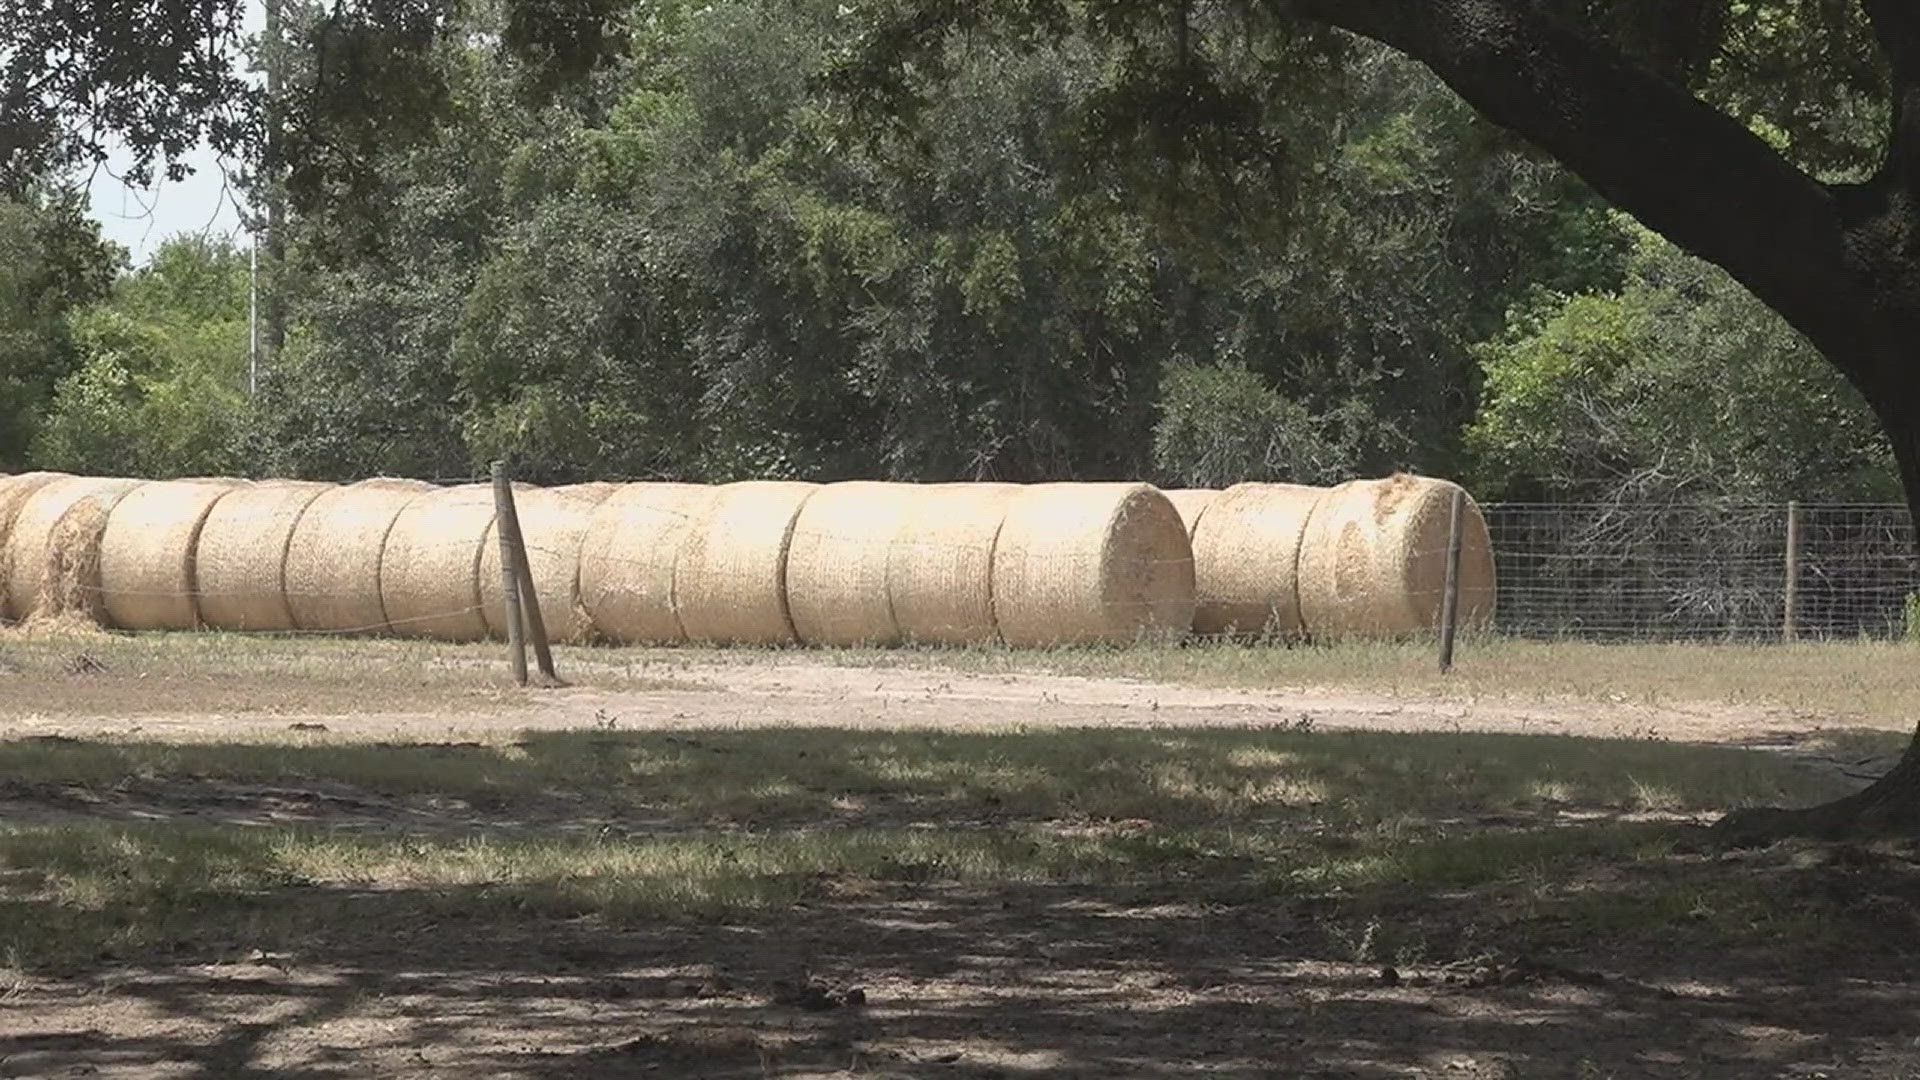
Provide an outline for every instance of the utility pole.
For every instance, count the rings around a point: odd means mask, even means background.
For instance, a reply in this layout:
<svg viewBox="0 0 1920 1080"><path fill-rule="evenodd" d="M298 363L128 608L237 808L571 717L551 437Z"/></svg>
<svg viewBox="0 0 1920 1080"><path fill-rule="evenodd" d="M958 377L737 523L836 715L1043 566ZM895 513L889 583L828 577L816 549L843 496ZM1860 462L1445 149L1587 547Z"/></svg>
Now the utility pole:
<svg viewBox="0 0 1920 1080"><path fill-rule="evenodd" d="M267 267L267 286L264 301L264 352L269 363L277 359L285 340L285 308L282 291L285 247L284 238L284 203L280 95L282 90L285 53L281 6L286 0L263 0L265 13L263 54L267 102L267 124L265 154L266 172L265 180L266 214L264 242Z"/></svg>

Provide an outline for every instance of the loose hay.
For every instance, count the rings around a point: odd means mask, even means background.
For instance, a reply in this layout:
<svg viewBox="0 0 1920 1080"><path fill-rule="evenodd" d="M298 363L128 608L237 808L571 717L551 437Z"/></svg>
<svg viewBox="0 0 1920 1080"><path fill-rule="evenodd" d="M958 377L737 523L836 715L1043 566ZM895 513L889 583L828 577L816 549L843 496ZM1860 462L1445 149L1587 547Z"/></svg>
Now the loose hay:
<svg viewBox="0 0 1920 1080"><path fill-rule="evenodd" d="M9 540L15 520L27 500L42 488L57 480L67 478L68 474L56 472L32 472L0 477L0 618L7 617L10 611L8 598L10 571Z"/></svg>
<svg viewBox="0 0 1920 1080"><path fill-rule="evenodd" d="M144 483L127 493L111 510L100 544L100 581L108 624L126 630L192 630L200 624L195 550L207 516L224 497L244 486L245 481L219 478Z"/></svg>
<svg viewBox="0 0 1920 1080"><path fill-rule="evenodd" d="M1190 631L1195 607L1193 556L1187 531L1172 503L1158 490L1146 484L1043 484L1025 488L1011 503L995 549L992 574L993 604L999 633L1010 646L1036 646L1081 643L1131 644L1143 639L1171 639Z"/></svg>
<svg viewBox="0 0 1920 1080"><path fill-rule="evenodd" d="M40 487L21 504L8 540L8 616L17 620L77 616L99 621L103 614L99 585L100 542L111 510L121 497L141 482L125 478L63 477Z"/></svg>
<svg viewBox="0 0 1920 1080"><path fill-rule="evenodd" d="M1201 520L1211 505L1224 493L1220 489L1170 489L1163 492L1174 505L1187 529L1190 538L1195 535Z"/></svg>
<svg viewBox="0 0 1920 1080"><path fill-rule="evenodd" d="M710 486L667 483L635 483L622 486L597 508L581 544L579 594L597 635L623 644L675 644L687 639L675 610L675 567L683 545L718 490Z"/></svg>
<svg viewBox="0 0 1920 1080"><path fill-rule="evenodd" d="M1301 609L1306 631L1317 638L1391 637L1435 630L1442 608L1451 498L1457 484L1401 474L1384 480L1352 481L1329 491L1315 507L1302 541L1299 580ZM1477 506L1469 499L1466 504L1460 571L1460 626L1471 628L1490 622L1494 604L1494 564L1487 528Z"/></svg>
<svg viewBox="0 0 1920 1080"><path fill-rule="evenodd" d="M200 622L211 628L234 631L281 632L296 628L287 602L284 575L289 546L297 524L311 503L337 486L323 483L275 480L233 490L214 504L201 529L195 553L194 571L199 595Z"/></svg>
<svg viewBox="0 0 1920 1080"><path fill-rule="evenodd" d="M890 550L918 493L916 485L858 481L825 485L808 498L795 523L787 560L786 597L795 632L801 643L820 646L891 645L902 637L892 611L888 588Z"/></svg>
<svg viewBox="0 0 1920 1080"><path fill-rule="evenodd" d="M376 478L329 490L314 500L297 522L288 549L284 576L288 606L298 630L344 633L381 633L389 628L381 597L380 568L387 535L398 516L409 503L434 489L433 485L413 480Z"/></svg>
<svg viewBox="0 0 1920 1080"><path fill-rule="evenodd" d="M1313 508L1326 489L1287 484L1247 483L1230 488L1211 501L1192 536L1197 599L1193 630L1199 635L1298 636L1302 630L1297 574L1301 541Z"/></svg>
<svg viewBox="0 0 1920 1080"><path fill-rule="evenodd" d="M579 643L592 637L593 623L580 598L580 563L582 543L598 508L620 488L612 483L589 483L516 492L515 508L547 636L551 643ZM503 639L508 633L503 597L498 532L490 529L483 549L479 581L486 628Z"/></svg>
<svg viewBox="0 0 1920 1080"><path fill-rule="evenodd" d="M786 564L793 527L804 503L818 488L817 484L783 481L748 481L720 486L683 546L675 572L675 597L682 624L690 641L717 644L750 645L790 644L796 640L785 597Z"/></svg>
<svg viewBox="0 0 1920 1080"><path fill-rule="evenodd" d="M949 646L992 643L996 637L992 597L992 568L995 545L1012 500L1023 490L1017 484L955 483L916 487L888 555L887 588L889 604L900 637L908 643Z"/></svg>
<svg viewBox="0 0 1920 1080"><path fill-rule="evenodd" d="M488 627L481 608L481 564L494 521L495 507L492 484L473 484L427 492L406 505L398 514L382 551L379 581L384 615L395 634L455 641L485 639Z"/></svg>

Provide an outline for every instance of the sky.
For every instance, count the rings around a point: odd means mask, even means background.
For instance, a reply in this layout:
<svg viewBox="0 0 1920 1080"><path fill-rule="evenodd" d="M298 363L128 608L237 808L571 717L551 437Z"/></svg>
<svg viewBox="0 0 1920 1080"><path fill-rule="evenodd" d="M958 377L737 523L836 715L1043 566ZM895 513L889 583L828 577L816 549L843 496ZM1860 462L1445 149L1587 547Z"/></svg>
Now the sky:
<svg viewBox="0 0 1920 1080"><path fill-rule="evenodd" d="M103 235L127 248L134 266L143 265L162 241L181 233L206 233L232 236L242 244L248 239L235 203L239 193L227 189L216 156L205 146L188 155L186 161L195 172L182 181L169 182L160 177L148 188L132 188L114 177L124 173L131 161L128 153L110 150L107 164L93 175L88 194L92 216L101 223ZM257 34L264 23L263 0L245 0L245 30Z"/></svg>

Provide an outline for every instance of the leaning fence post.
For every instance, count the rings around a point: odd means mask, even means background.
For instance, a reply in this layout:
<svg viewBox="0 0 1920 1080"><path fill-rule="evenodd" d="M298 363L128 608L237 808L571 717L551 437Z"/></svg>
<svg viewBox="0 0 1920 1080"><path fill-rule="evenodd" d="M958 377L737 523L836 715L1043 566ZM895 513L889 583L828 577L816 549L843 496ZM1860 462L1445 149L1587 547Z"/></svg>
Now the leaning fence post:
<svg viewBox="0 0 1920 1080"><path fill-rule="evenodd" d="M503 557L503 572L509 564L515 569L514 580L506 584L502 595L517 597L518 617L523 626L523 640L531 644L539 671L547 684L556 686L559 682L517 513L517 506L509 483L503 499L496 485L497 515L496 529L503 544L511 546L514 556L510 563ZM512 609L508 609L510 622L514 619Z"/></svg>
<svg viewBox="0 0 1920 1080"><path fill-rule="evenodd" d="M520 602L519 573L516 563L521 553L510 536L505 524L513 513L512 489L504 461L494 461L491 467L491 472L496 510L496 532L499 544L502 582L502 598L507 626L509 659L516 685L527 686L528 680L525 640Z"/></svg>
<svg viewBox="0 0 1920 1080"><path fill-rule="evenodd" d="M1464 490L1456 487L1452 495L1441 614L1439 667L1442 674L1450 672L1453 666L1458 613L1459 573L1464 523L1466 494Z"/></svg>
<svg viewBox="0 0 1920 1080"><path fill-rule="evenodd" d="M1801 508L1797 501L1790 501L1787 506L1782 637L1784 641L1793 642L1797 636L1802 536Z"/></svg>

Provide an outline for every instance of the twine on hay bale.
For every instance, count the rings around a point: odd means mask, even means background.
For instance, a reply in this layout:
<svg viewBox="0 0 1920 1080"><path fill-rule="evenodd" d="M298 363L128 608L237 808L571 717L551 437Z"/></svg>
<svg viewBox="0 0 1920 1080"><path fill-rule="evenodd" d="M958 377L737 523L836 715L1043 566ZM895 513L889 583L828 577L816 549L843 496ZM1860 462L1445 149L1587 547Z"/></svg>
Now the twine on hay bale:
<svg viewBox="0 0 1920 1080"><path fill-rule="evenodd" d="M586 483L548 488L516 489L515 508L549 643L579 643L591 639L594 625L580 598L580 564L582 543L598 508L621 487L612 483ZM486 628L496 637L505 638L507 634L496 521L483 547L479 582Z"/></svg>
<svg viewBox="0 0 1920 1080"><path fill-rule="evenodd" d="M655 645L685 642L686 634L675 611L675 567L684 543L717 491L711 486L673 483L633 483L623 485L597 508L582 540L579 571L581 600L599 637L625 644Z"/></svg>
<svg viewBox="0 0 1920 1080"><path fill-rule="evenodd" d="M62 477L40 487L21 504L8 540L8 616L18 620L45 620L68 616L100 622L103 615L99 575L101 539L112 507L141 481L125 478Z"/></svg>
<svg viewBox="0 0 1920 1080"><path fill-rule="evenodd" d="M1082 643L1132 644L1138 641L1173 639L1190 632L1196 602L1192 551L1185 526L1167 496L1149 485L1120 483L1072 484L1038 484L1024 489L1011 503L993 555L992 585L994 610L999 633L1009 645L1034 646Z"/></svg>
<svg viewBox="0 0 1920 1080"><path fill-rule="evenodd" d="M192 630L200 624L195 550L207 516L223 498L247 484L229 477L149 482L139 485L120 499L109 514L100 545L100 582L108 624L124 630Z"/></svg>
<svg viewBox="0 0 1920 1080"><path fill-rule="evenodd" d="M786 598L796 636L804 644L820 646L892 645L902 639L890 603L888 584L890 551L918 494L916 485L867 481L826 484L807 499L795 523L787 559Z"/></svg>
<svg viewBox="0 0 1920 1080"><path fill-rule="evenodd" d="M888 554L887 591L890 608L901 639L912 644L955 646L992 643L996 638L992 597L992 569L995 546L1012 500L1022 491L1020 485L993 483L954 483L917 486Z"/></svg>
<svg viewBox="0 0 1920 1080"><path fill-rule="evenodd" d="M1448 481L1399 474L1386 479L1353 481L1329 490L1314 508L1302 541L1299 576L1300 604L1306 631L1315 638L1392 637L1432 631L1437 627L1442 606L1452 497L1458 486ZM1469 497L1462 531L1459 625L1465 628L1484 626L1491 620L1494 602L1494 563L1487 528L1478 508Z"/></svg>
<svg viewBox="0 0 1920 1080"><path fill-rule="evenodd" d="M1163 492L1174 505L1187 529L1190 537L1195 536L1201 520L1209 508L1224 492L1218 489L1195 488L1167 490Z"/></svg>
<svg viewBox="0 0 1920 1080"><path fill-rule="evenodd" d="M11 608L8 598L11 560L9 541L15 520L27 500L42 488L57 480L67 478L68 474L56 472L31 472L0 477L0 618L8 618Z"/></svg>
<svg viewBox="0 0 1920 1080"><path fill-rule="evenodd" d="M1299 636L1303 630L1298 587L1298 566L1302 539L1314 507L1326 489L1278 483L1244 483L1228 489L1211 502L1193 534L1197 603L1193 628L1198 635Z"/></svg>
<svg viewBox="0 0 1920 1080"><path fill-rule="evenodd" d="M387 535L403 508L435 487L419 480L376 478L329 490L314 500L297 522L288 548L284 576L287 603L297 630L345 633L381 633L389 628L380 591L380 568Z"/></svg>
<svg viewBox="0 0 1920 1080"><path fill-rule="evenodd" d="M720 486L683 545L675 572L676 607L689 641L725 645L778 645L796 641L785 597L786 560L795 520L818 484L786 481L748 481Z"/></svg>
<svg viewBox="0 0 1920 1080"><path fill-rule="evenodd" d="M194 561L200 622L211 628L230 631L283 632L296 628L287 602L284 576L289 546L298 522L311 503L337 485L316 482L269 480L231 491L215 503L200 530Z"/></svg>
<svg viewBox="0 0 1920 1080"><path fill-rule="evenodd" d="M479 641L487 636L487 625L481 610L481 561L496 516L492 484L478 483L430 491L406 504L397 515L381 552L379 583L384 615L394 634L452 641Z"/></svg>

